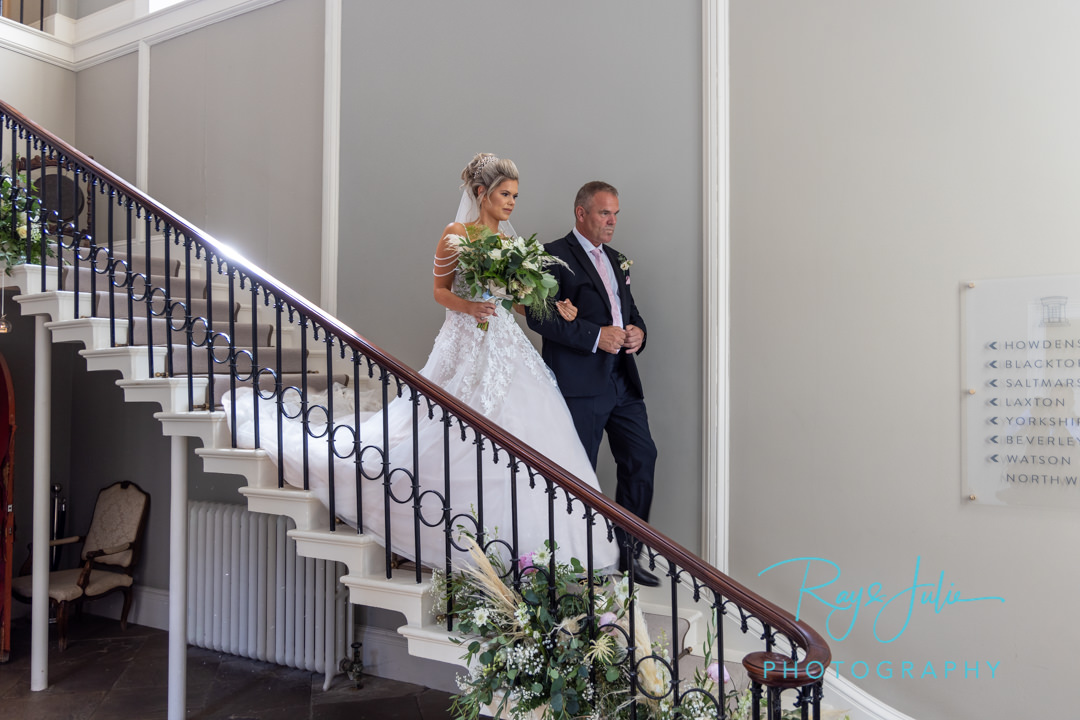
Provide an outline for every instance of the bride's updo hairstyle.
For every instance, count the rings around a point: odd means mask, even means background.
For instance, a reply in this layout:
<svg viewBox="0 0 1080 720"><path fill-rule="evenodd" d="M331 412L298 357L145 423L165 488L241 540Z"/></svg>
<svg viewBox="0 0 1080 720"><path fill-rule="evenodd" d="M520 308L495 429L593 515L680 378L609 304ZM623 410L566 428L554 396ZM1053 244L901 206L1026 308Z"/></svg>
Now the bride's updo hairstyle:
<svg viewBox="0 0 1080 720"><path fill-rule="evenodd" d="M479 189L482 185L489 192L506 180L519 180L519 175L516 166L511 160L498 157L491 153L478 153L462 172L461 176L464 182L464 186L468 189L470 196L479 202Z"/></svg>

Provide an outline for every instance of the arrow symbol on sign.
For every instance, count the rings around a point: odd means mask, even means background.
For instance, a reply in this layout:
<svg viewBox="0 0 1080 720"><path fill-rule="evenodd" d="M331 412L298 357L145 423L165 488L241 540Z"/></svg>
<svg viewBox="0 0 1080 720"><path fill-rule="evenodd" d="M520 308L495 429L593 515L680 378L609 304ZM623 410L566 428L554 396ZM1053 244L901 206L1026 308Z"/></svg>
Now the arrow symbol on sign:
<svg viewBox="0 0 1080 720"><path fill-rule="evenodd" d="M990 405L996 406L998 405L997 398L991 398L989 402Z"/></svg>
<svg viewBox="0 0 1080 720"><path fill-rule="evenodd" d="M989 348L995 350L997 349L997 345L996 341L989 343Z"/></svg>
<svg viewBox="0 0 1080 720"><path fill-rule="evenodd" d="M987 364L991 367L996 369L997 367L997 361L995 360L996 361L991 361Z"/></svg>
<svg viewBox="0 0 1080 720"><path fill-rule="evenodd" d="M997 387L997 382L999 382L995 379L991 379L993 380L989 381L989 385L992 387Z"/></svg>
<svg viewBox="0 0 1080 720"><path fill-rule="evenodd" d="M996 444L998 444L998 436L993 436L990 438L990 442Z"/></svg>
<svg viewBox="0 0 1080 720"><path fill-rule="evenodd" d="M998 424L997 419L997 417L992 417L994 418L990 418L990 422L993 424L997 425Z"/></svg>
<svg viewBox="0 0 1080 720"><path fill-rule="evenodd" d="M990 461L995 463L998 462L998 456L997 454L990 456Z"/></svg>

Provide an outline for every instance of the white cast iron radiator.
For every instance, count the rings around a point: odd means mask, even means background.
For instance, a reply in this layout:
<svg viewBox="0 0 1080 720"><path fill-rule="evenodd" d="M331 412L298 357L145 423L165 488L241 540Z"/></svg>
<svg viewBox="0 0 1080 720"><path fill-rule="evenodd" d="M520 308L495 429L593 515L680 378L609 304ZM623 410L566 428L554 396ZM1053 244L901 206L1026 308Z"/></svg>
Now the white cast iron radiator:
<svg viewBox="0 0 1080 720"><path fill-rule="evenodd" d="M347 655L347 591L337 580L348 571L344 564L296 556L295 542L287 537L287 530L295 526L291 518L250 512L242 505L189 501L187 637L189 645L326 674L325 688L338 670L339 661Z"/></svg>

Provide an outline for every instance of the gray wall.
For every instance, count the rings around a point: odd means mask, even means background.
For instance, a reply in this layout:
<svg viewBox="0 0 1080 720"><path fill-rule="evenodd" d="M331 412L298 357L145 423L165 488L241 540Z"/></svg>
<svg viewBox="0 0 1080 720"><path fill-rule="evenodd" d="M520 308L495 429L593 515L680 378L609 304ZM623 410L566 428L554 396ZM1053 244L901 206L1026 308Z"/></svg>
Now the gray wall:
<svg viewBox="0 0 1080 720"><path fill-rule="evenodd" d="M802 576L794 567L755 578L768 565L793 557L816 556L839 563L843 577L822 595L881 582L888 597L910 586L921 555L920 581L936 582L939 573L966 597L1003 596L1007 602L949 606L939 613L918 604L902 639L887 645L873 640L871 625L879 604L863 611L849 639L831 644L838 661L935 663L940 680L862 680L871 693L918 719L1075 716L1067 673L1080 634L1069 618L1069 600L1080 592L1074 559L1079 519L1069 512L969 505L960 497L960 282L975 279L1080 272L1080 176L1079 5L1049 1L957 0L948 3L734 0L731 5L731 348L731 541L733 574L793 610ZM942 664L1001 661L996 680L940 676ZM808 619L823 630L824 606L807 599ZM851 616L844 613L833 626L841 635Z"/></svg>
<svg viewBox="0 0 1080 720"><path fill-rule="evenodd" d="M113 5L119 4L123 0L68 0L68 4L73 5L70 9L63 4L61 6L61 11L70 16L82 18L104 9Z"/></svg>
<svg viewBox="0 0 1080 720"><path fill-rule="evenodd" d="M472 0L426 5L422 23L409 3L345 3L343 20L342 185L338 313L345 322L413 367L422 366L445 313L431 298L431 256L444 226L452 220L460 197L460 171L477 151L490 151L515 160L521 172L520 198L512 220L518 232L553 241L570 231L574 193L586 181L602 178L619 187L622 213L613 246L634 260L634 295L649 330L649 344L640 361L652 426L660 453L652 521L689 548L699 548L701 339L701 197L700 6L696 3L614 2L555 2L524 4ZM606 461L599 474L607 490L613 490L613 466Z"/></svg>
<svg viewBox="0 0 1080 720"><path fill-rule="evenodd" d="M113 172L134 185L136 178L136 130L138 57L136 53L130 53L110 61L90 67L78 73L75 96L78 125L76 135L76 146Z"/></svg>
<svg viewBox="0 0 1080 720"><path fill-rule="evenodd" d="M151 47L150 171L149 192L171 209L220 240L232 244L238 251L309 299L319 302L320 277L323 60L323 19L321 3L286 0Z"/></svg>
<svg viewBox="0 0 1080 720"><path fill-rule="evenodd" d="M72 141L75 136L75 118L74 107L75 73L5 48L0 48L0 98L35 122L48 128L65 140Z"/></svg>

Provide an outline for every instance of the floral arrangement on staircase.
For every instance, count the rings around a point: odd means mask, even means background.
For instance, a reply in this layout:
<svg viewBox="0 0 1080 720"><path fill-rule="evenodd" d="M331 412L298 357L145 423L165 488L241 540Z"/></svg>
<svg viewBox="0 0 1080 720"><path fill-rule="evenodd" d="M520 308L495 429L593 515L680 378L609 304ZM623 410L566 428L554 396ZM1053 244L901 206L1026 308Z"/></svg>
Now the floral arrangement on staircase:
<svg viewBox="0 0 1080 720"><path fill-rule="evenodd" d="M433 587L438 596L435 612L456 619L457 641L466 647L464 658L470 669L468 675L457 677L460 691L451 710L455 718L474 720L482 715L515 720L569 720L573 718L661 720L702 720L719 717L719 704L724 704L724 717L734 720L752 720L754 700L750 687L738 691L724 665L712 659L715 636L711 629L706 633L701 666L672 693L672 661L665 635L652 641L636 598L631 598L627 577L594 573L591 579L579 560L572 557L568 563L554 561L551 546L523 556L516 561L517 576L497 554L486 555L472 537L463 536L473 563L449 578L437 576ZM781 711L780 720L796 720L804 716L798 709ZM767 716L767 700L759 695L760 718Z"/></svg>
<svg viewBox="0 0 1080 720"><path fill-rule="evenodd" d="M42 234L40 222L40 200L31 194L32 186L25 172L9 175L7 165L0 168L0 261L4 264L6 274L11 275L10 268L26 261L26 247L28 234L31 241L31 256L29 262L39 264L42 247ZM52 248L47 248L47 256L54 256Z"/></svg>

